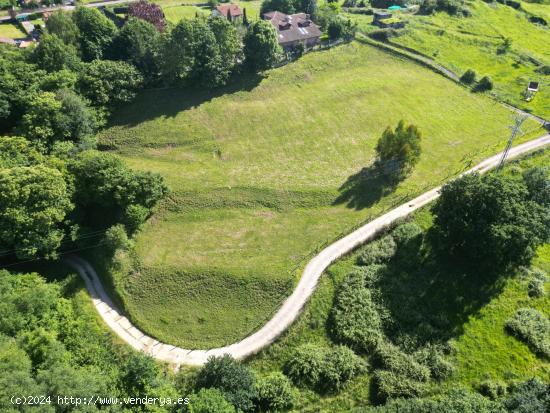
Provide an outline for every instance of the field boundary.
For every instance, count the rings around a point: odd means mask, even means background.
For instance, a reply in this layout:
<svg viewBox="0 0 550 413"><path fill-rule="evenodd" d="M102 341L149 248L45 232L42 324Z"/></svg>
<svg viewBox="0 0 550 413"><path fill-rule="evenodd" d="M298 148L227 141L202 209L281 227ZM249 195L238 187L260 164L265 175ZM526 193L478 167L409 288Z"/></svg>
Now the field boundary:
<svg viewBox="0 0 550 413"><path fill-rule="evenodd" d="M204 364L209 357L229 354L239 360L255 354L273 342L294 322L315 290L321 276L329 265L371 239L397 221L438 198L441 186L438 186L367 223L326 247L308 262L296 287L292 293L283 303L272 318L257 331L236 343L222 347L208 350L186 349L162 343L139 330L116 308L104 289L94 268L87 261L75 256L69 257L64 261L79 273L86 285L94 306L107 325L126 343L158 360L177 366L184 364L199 366ZM550 133L511 148L508 158L512 159L550 145ZM497 166L502 156L500 152L459 175L474 173L484 173Z"/></svg>

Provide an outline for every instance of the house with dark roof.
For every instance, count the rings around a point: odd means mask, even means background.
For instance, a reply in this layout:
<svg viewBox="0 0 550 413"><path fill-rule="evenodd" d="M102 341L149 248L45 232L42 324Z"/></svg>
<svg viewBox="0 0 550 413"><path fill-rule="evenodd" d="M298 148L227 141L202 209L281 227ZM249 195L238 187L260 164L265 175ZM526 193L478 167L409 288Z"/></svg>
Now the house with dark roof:
<svg viewBox="0 0 550 413"><path fill-rule="evenodd" d="M238 21L236 20L242 19L243 13L239 6L235 4L229 3L227 4L219 4L213 11L211 15L216 16L224 17L233 22Z"/></svg>
<svg viewBox="0 0 550 413"><path fill-rule="evenodd" d="M289 15L277 11L274 11L263 14L262 19L269 20L277 31L279 43L285 51L291 50L301 42L306 48L310 48L319 43L322 33L318 26L312 22L309 15L304 13L300 13Z"/></svg>

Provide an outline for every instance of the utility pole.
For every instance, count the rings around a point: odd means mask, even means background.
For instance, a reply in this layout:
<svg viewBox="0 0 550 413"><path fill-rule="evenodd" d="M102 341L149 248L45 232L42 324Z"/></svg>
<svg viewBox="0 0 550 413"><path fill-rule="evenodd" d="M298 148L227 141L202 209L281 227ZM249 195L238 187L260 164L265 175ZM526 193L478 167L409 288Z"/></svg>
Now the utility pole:
<svg viewBox="0 0 550 413"><path fill-rule="evenodd" d="M502 157L497 168L497 172L501 171L511 148L514 140L516 136L522 132L520 128L523 123L528 117L524 115L516 115L514 118L514 125L510 126L512 132L502 156Z"/></svg>

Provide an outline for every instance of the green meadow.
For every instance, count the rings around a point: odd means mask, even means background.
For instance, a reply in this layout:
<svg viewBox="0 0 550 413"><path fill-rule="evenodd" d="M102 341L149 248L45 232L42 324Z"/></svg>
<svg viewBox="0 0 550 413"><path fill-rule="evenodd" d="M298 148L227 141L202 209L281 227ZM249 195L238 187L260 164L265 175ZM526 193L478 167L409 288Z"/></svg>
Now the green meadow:
<svg viewBox="0 0 550 413"><path fill-rule="evenodd" d="M451 16L443 11L430 16L410 15L401 15L407 22L406 28L399 31L399 35L390 39L392 43L413 49L431 58L460 75L469 69L475 70L479 78L486 75L491 76L495 86L493 92L496 97L545 118L550 118L550 77L536 70L543 65L550 66L550 27L531 23L528 18L532 15L543 17L550 23L550 5L521 2L522 11L497 3L486 3L480 0L470 0L465 3L472 15L468 17ZM373 17L352 15L353 19L358 22L360 31L369 32L376 28L370 24ZM536 81L540 83L540 90L531 101L527 102L524 96L529 81ZM505 39L511 40L510 47L506 52L502 49Z"/></svg>
<svg viewBox="0 0 550 413"><path fill-rule="evenodd" d="M130 318L143 330L163 341L190 348L208 348L233 342L256 330L271 316L293 287L308 259L319 249L356 226L456 174L504 147L512 118L511 113L495 101L470 91L412 62L388 54L356 41L330 50L311 53L297 61L257 77L242 75L226 88L209 93L175 89L146 91L132 104L116 112L111 126L99 135L101 147L120 153L132 167L162 173L172 192L137 236L132 269L115 280L116 289ZM416 124L423 133L423 154L412 175L395 187L390 187L371 169L376 141L388 125L395 126L400 119ZM523 140L544 133L535 122L525 122Z"/></svg>

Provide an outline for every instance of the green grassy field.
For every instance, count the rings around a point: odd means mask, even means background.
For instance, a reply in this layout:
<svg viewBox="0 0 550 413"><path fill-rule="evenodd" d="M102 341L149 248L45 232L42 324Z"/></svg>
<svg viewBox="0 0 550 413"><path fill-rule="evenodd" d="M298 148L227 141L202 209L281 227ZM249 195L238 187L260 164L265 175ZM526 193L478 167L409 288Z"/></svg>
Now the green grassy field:
<svg viewBox="0 0 550 413"><path fill-rule="evenodd" d="M7 23L2 23L4 24L0 24L0 37L10 38L14 39L21 38L25 38L26 34L21 31L15 24Z"/></svg>
<svg viewBox="0 0 550 413"><path fill-rule="evenodd" d="M467 6L471 11L472 17L453 17L443 12L430 16L409 16L407 26L400 36L390 39L394 43L415 49L454 71L460 75L471 67L480 76L489 75L495 83L494 94L501 99L546 118L550 118L550 78L536 71L538 66L534 61L550 66L550 28L531 23L525 13L497 3L488 4L480 0L467 1ZM549 22L550 5L535 4L523 2L521 6L533 14L545 16ZM529 81L540 81L540 90L533 100L527 102L523 95ZM510 50L504 53L499 52L506 37L512 41ZM364 21L359 27L367 27L370 16L364 16Z"/></svg>
<svg viewBox="0 0 550 413"><path fill-rule="evenodd" d="M482 289L480 285L467 286L463 288L439 289L441 281L436 278L425 280L434 287L424 295L415 293L422 283L419 279L396 274L398 289L411 292L405 296L397 296L402 305L410 304L412 296L417 308L446 309L440 315L445 319L464 319L450 334L455 352L449 358L455 368L455 373L448 379L437 386L433 391L438 392L463 386L475 389L485 378L507 382L537 377L547 380L550 373L550 363L534 355L525 344L505 332L504 323L517 309L526 306L536 308L550 317L550 281L546 283L547 296L539 298L529 298L527 292L527 279L521 276L507 278L492 296L483 298L488 301L481 306L475 301L483 295L476 292ZM296 348L305 343L316 343L320 345L331 345L332 341L327 332L328 320L336 289L355 264L361 249L330 266L321 279L318 287L300 317L281 338L249 362L256 370L265 374L275 370L280 370ZM301 390L298 404L294 410L303 412L332 411L347 411L353 408L370 404L369 375L365 374L356 378L338 395L321 396L309 390ZM550 149L509 164L526 170L533 166L550 164ZM533 265L550 273L550 243L540 247ZM426 230L432 226L432 217L428 208L422 208L411 219ZM419 327L414 325L409 327L414 331ZM507 166L506 171L513 169Z"/></svg>
<svg viewBox="0 0 550 413"><path fill-rule="evenodd" d="M161 340L187 347L210 347L230 343L252 332L268 319L291 290L303 266L316 250L360 223L429 188L504 147L511 118L510 112L486 97L473 94L425 68L356 42L330 50L308 54L298 61L267 73L264 79L244 77L226 89L209 94L184 90L163 90L144 92L135 103L116 113L112 126L100 134L101 145L119 151L132 167L160 172L173 191L136 238L136 270L118 283L127 312L139 327ZM394 189L385 188L379 178L363 169L373 162L375 142L388 125L394 125L401 119L415 123L423 133L424 152L413 174ZM537 124L526 122L524 130L542 134Z"/></svg>
<svg viewBox="0 0 550 413"><path fill-rule="evenodd" d="M154 2L161 6L165 14L167 20L172 23L176 23L180 20L186 18L193 18L198 14L208 16L212 13L208 6L197 6L200 2L189 0L155 0ZM253 20L259 18L259 12L261 4L260 0L241 1L235 0L230 3L238 4L241 9L246 8L248 20Z"/></svg>

